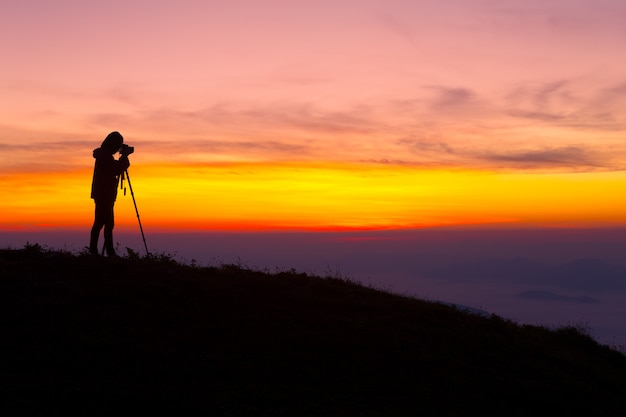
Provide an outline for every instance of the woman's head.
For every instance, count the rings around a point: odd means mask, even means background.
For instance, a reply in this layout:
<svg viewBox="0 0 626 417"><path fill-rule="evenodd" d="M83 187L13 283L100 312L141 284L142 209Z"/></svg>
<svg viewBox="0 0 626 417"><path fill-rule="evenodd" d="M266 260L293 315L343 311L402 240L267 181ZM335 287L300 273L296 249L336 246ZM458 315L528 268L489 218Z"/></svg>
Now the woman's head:
<svg viewBox="0 0 626 417"><path fill-rule="evenodd" d="M113 154L119 150L123 143L123 137L119 132L115 131L107 135L101 146L101 148L106 150Z"/></svg>

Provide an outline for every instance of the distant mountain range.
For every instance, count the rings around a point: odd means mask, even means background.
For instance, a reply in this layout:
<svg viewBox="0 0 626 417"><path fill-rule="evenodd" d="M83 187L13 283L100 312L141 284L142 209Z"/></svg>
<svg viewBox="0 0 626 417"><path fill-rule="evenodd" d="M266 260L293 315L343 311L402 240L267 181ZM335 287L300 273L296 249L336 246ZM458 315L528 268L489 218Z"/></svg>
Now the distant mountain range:
<svg viewBox="0 0 626 417"><path fill-rule="evenodd" d="M558 265L550 265L523 258L514 258L512 259L494 259L477 262L459 263L435 269L420 271L422 275L440 279L485 282L501 281L551 287L575 291L591 292L626 291L626 267L618 265L612 265L600 260L592 259L580 259Z"/></svg>
<svg viewBox="0 0 626 417"><path fill-rule="evenodd" d="M592 303L599 303L599 300L588 296L581 296L575 297L559 295L554 293L550 291L531 290L518 293L516 296L520 298L535 300L558 301L581 303L587 304Z"/></svg>

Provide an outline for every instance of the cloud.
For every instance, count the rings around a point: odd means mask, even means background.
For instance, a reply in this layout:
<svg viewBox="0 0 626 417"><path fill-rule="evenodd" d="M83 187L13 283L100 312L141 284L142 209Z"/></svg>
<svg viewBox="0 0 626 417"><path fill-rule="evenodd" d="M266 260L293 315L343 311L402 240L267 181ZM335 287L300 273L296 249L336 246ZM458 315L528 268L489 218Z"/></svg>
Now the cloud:
<svg viewBox="0 0 626 417"><path fill-rule="evenodd" d="M533 120L547 123L560 124L565 124L569 118L567 115L563 114L552 113L544 111L528 110L511 110L507 113L513 117Z"/></svg>
<svg viewBox="0 0 626 417"><path fill-rule="evenodd" d="M626 82L621 82L599 90L589 104L590 111L594 111L594 114L605 115L605 120L610 118L619 120L620 115L624 123L624 114L623 109L626 104Z"/></svg>
<svg viewBox="0 0 626 417"><path fill-rule="evenodd" d="M549 82L541 86L536 90L532 92L532 100L536 106L545 106L550 104L554 100L566 100L572 98L572 95L566 90L569 84L568 80L556 80L558 81Z"/></svg>
<svg viewBox="0 0 626 417"><path fill-rule="evenodd" d="M441 141L422 140L418 139L408 138L404 138L397 141L398 144L403 145L408 145L413 149L418 152L433 153L439 153L454 154L455 152L453 148L448 143Z"/></svg>
<svg viewBox="0 0 626 417"><path fill-rule="evenodd" d="M138 126L148 130L181 134L231 131L236 132L248 131L260 136L267 133L292 129L312 134L319 133L343 133L370 134L379 129L380 123L371 117L372 109L366 105L356 105L341 111L324 109L308 103L232 103L222 102L196 110L182 110L172 107L163 107L156 109L147 109L131 115L112 113L103 113L90 116L87 121L89 124L108 125L124 124Z"/></svg>
<svg viewBox="0 0 626 417"><path fill-rule="evenodd" d="M243 158L249 158L254 156L258 159L293 159L295 155L303 156L314 152L309 145L300 143L289 143L276 140L253 141L237 140L232 141L205 139L207 140L170 141L159 141L139 140L133 143L139 149L148 154L152 154L156 156L165 155L172 159L186 159L190 157L194 159L218 159L222 155L236 155Z"/></svg>
<svg viewBox="0 0 626 417"><path fill-rule="evenodd" d="M576 39L581 39L580 34L585 34L592 37L599 31L598 24L604 29L612 26L620 28L622 24L622 18L624 14L623 8L620 3L612 0L598 0L592 3L582 2L569 2L566 7L560 2L549 2L538 0L540 1L510 2L495 2L491 4L488 10L494 17L499 29L521 31L541 35L545 41L546 36L576 36Z"/></svg>
<svg viewBox="0 0 626 417"><path fill-rule="evenodd" d="M277 159L362 160L361 150L369 151L380 143L382 135L375 136L387 127L373 108L367 105L355 105L342 110L323 108L311 103L301 102L296 103L282 102L266 103L221 102L194 110L181 110L171 106L145 110L129 115L121 115L104 113L90 116L86 121L86 125L113 126L127 126L123 130L134 131L141 135L133 143L142 143L151 147L153 153L162 152L175 156L185 154L188 158L194 152L214 155L222 158L269 160Z"/></svg>
<svg viewBox="0 0 626 417"><path fill-rule="evenodd" d="M603 92L609 96L613 96L621 101L622 101L626 100L626 82L612 86L604 90L605 91Z"/></svg>
<svg viewBox="0 0 626 417"><path fill-rule="evenodd" d="M93 166L92 150L100 144L100 142L95 143L72 141L60 143L52 143L38 142L30 144L16 145L4 143L0 144L0 152L6 155L10 155L0 167L0 175L19 173L44 173L55 172L57 173L74 171L78 169L85 169Z"/></svg>
<svg viewBox="0 0 626 417"><path fill-rule="evenodd" d="M614 168L610 161L605 159L600 158L589 148L578 146L564 146L551 148L545 147L537 149L527 150L520 150L505 152L497 152L487 151L476 156L483 160L501 165L512 166L519 168L560 168L585 169Z"/></svg>
<svg viewBox="0 0 626 417"><path fill-rule="evenodd" d="M416 163L422 164L427 162L445 165L472 168L542 170L561 170L566 172L620 170L626 169L624 165L619 159L622 147L581 145L583 144L550 147L546 146L519 148L506 147L506 143L502 144L498 143L491 145L475 146L461 142L457 144L435 139L422 139L411 137L407 137L396 140L395 144L407 150L412 157L408 159L405 151L404 160L407 164L412 160Z"/></svg>
<svg viewBox="0 0 626 417"><path fill-rule="evenodd" d="M371 119L371 109L365 105L358 105L343 111L323 110L308 104L301 104L297 105L261 107L245 110L238 114L258 123L284 127L290 127L309 132L370 134L378 130L378 123Z"/></svg>
<svg viewBox="0 0 626 417"><path fill-rule="evenodd" d="M161 157L194 159L193 152L201 159L266 160L301 159L367 161L407 165L434 166L506 170L541 169L569 171L620 170L626 167L619 159L626 149L614 136L606 134L626 126L626 118L621 116L626 88L626 82L614 83L585 97L576 81L563 78L535 84L525 83L504 95L492 94L464 85L418 85L406 95L380 96L371 100L344 104L318 101L315 96L273 100L221 99L208 100L202 105L179 106L174 102L150 100L149 94L121 85L104 91L105 102L115 101L115 107L99 108L100 112L86 116L76 124L89 136L86 148L93 149L104 134L94 139L93 133L116 129L125 134L131 144L140 146L154 157L161 151ZM47 132L23 133L19 143L37 142L35 146L56 156L61 150L62 132L49 132L57 145L46 139ZM580 128L598 131L580 133ZM31 152L25 148L19 152Z"/></svg>
<svg viewBox="0 0 626 417"><path fill-rule="evenodd" d="M65 142L41 142L19 143L0 143L0 149L3 153L22 152L40 153L41 152L68 152L77 150L85 146L85 142L81 141L69 141Z"/></svg>
<svg viewBox="0 0 626 417"><path fill-rule="evenodd" d="M445 109L456 108L475 104L478 95L468 88L454 87L432 86L427 88L435 91L436 95L432 102L432 106L436 109Z"/></svg>
<svg viewBox="0 0 626 417"><path fill-rule="evenodd" d="M519 86L505 95L505 102L504 113L513 118L534 121L555 126L576 129L588 129L602 131L612 131L621 130L626 127L626 119L623 115L623 106L626 101L626 83L620 83L604 88L599 88L590 89L584 86L582 82L562 79L537 85L525 85Z"/></svg>

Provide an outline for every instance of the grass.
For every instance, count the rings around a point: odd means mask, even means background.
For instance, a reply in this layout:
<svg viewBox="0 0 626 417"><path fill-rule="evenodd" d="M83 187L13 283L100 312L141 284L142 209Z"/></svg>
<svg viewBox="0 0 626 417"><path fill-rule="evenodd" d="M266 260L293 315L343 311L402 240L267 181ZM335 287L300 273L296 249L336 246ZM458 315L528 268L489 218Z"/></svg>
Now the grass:
<svg viewBox="0 0 626 417"><path fill-rule="evenodd" d="M208 267L180 264L167 255L144 257L130 251L127 257L111 260L28 245L22 249L0 249L0 357L0 412L4 415L44 415L61 414L102 415L158 412L167 415L256 416L483 416L626 415L626 356L597 342L575 325L554 329L518 324L497 316L486 317L468 313L447 305L396 295L366 287L337 276L317 277L291 270L273 273L251 270L237 264Z"/></svg>

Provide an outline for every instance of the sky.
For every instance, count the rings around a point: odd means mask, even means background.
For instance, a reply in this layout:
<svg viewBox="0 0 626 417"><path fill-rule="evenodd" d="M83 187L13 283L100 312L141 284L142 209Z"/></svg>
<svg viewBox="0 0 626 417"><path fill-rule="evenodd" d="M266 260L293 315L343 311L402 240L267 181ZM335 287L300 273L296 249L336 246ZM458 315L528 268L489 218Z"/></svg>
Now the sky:
<svg viewBox="0 0 626 417"><path fill-rule="evenodd" d="M90 200L84 198L93 163L91 153L111 130L119 130L136 150L130 172L148 221L161 228L246 229L291 229L400 228L457 224L623 225L626 202L619 191L625 178L626 75L626 5L620 1L497 1L475 0L428 2L391 0L327 1L102 1L1 1L0 46L3 54L0 135L2 192L15 197L2 202L2 228L82 227L90 222ZM121 217L120 225L134 221Z"/></svg>
<svg viewBox="0 0 626 417"><path fill-rule="evenodd" d="M0 74L0 228L8 244L41 233L88 230L93 219L93 203L89 197L93 164L92 152L110 131L119 131L134 149L129 174L144 228L151 233L350 232L412 231L452 227L489 230L616 230L626 227L626 140L626 3L620 0L291 0L162 0L86 1L0 0ZM120 192L116 208L116 229L122 233L136 230L137 220L131 197Z"/></svg>

